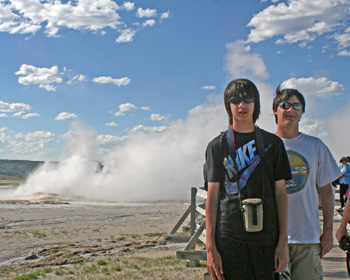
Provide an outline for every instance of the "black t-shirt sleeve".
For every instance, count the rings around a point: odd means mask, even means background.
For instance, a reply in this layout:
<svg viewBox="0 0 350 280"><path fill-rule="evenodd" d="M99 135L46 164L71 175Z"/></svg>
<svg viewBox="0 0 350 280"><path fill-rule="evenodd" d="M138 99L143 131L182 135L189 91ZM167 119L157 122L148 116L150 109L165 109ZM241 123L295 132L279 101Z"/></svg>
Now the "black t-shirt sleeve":
<svg viewBox="0 0 350 280"><path fill-rule="evenodd" d="M224 177L224 172L222 163L223 159L222 160L221 145L222 137L217 137L208 144L206 152L206 173L207 181L210 182L222 182Z"/></svg>
<svg viewBox="0 0 350 280"><path fill-rule="evenodd" d="M289 162L286 150L285 149L283 142L277 135L274 145L275 143L276 147L274 157L275 157L274 164L274 173L275 181L286 179L284 180L288 180L292 179L292 176Z"/></svg>

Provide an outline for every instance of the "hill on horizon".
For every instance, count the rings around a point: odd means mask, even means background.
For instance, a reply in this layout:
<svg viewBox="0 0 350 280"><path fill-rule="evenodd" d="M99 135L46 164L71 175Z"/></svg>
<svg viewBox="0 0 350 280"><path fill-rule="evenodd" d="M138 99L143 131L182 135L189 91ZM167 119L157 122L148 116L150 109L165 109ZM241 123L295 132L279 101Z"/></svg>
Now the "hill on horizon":
<svg viewBox="0 0 350 280"><path fill-rule="evenodd" d="M26 177L34 170L44 163L44 161L40 161L20 160L8 160L0 159L0 175L8 176L12 176L25 178Z"/></svg>

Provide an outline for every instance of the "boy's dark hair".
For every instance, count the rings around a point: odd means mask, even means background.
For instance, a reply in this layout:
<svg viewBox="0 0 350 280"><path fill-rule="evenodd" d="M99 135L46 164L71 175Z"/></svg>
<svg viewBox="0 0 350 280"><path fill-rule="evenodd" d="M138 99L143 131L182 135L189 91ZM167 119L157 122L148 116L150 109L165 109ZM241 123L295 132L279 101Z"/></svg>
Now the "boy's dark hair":
<svg viewBox="0 0 350 280"><path fill-rule="evenodd" d="M294 96L296 96L299 100L303 106L302 111L303 114L305 111L305 107L306 105L305 100L303 96L298 90L289 88L283 89L282 88L281 83L276 89L275 95L272 106L273 112L276 112L278 107L279 103L281 103L288 100ZM275 114L274 113L276 125L278 122L277 115Z"/></svg>
<svg viewBox="0 0 350 280"><path fill-rule="evenodd" d="M258 118L260 114L260 98L258 90L254 83L247 79L235 79L237 80L232 80L227 86L224 93L224 99L225 107L229 118L229 122L231 126L233 123L233 118L231 110L230 103L229 99L232 97L246 96L253 97L255 98L254 105L253 120L254 124Z"/></svg>

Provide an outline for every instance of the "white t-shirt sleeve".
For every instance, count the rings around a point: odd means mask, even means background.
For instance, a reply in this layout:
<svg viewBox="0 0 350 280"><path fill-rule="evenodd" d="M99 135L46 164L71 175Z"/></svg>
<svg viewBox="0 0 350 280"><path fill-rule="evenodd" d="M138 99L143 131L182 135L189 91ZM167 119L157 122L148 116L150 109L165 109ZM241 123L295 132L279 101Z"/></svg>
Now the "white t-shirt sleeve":
<svg viewBox="0 0 350 280"><path fill-rule="evenodd" d="M318 187L322 187L332 182L341 176L341 172L340 172L336 162L330 151L326 145L320 140L317 144L320 145L318 152L320 153L318 159L318 167L316 177L316 183Z"/></svg>

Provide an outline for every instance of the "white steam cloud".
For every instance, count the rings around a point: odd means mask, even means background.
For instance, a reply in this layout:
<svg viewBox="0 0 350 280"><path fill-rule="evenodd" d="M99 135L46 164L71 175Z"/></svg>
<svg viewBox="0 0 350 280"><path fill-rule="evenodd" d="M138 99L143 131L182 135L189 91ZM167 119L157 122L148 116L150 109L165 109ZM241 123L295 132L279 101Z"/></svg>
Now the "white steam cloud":
<svg viewBox="0 0 350 280"><path fill-rule="evenodd" d="M81 125L77 120L73 120L70 130L66 135L67 141L61 159L55 163L46 163L28 178L27 182L17 189L17 195L29 195L37 192L54 193L73 198L82 196L89 199L98 199L121 202L134 201L180 200L189 199L191 187L198 187L203 185L202 167L205 159L205 150L208 142L226 128L227 120L221 97L212 96L208 104L199 106L191 110L185 120L178 120L170 124L168 128L161 133L150 133L142 131L130 131L124 143L115 147L103 156L98 146L98 137L94 131ZM98 159L103 165L103 169L98 171Z"/></svg>
<svg viewBox="0 0 350 280"><path fill-rule="evenodd" d="M53 163L46 163L28 178L27 182L17 189L16 195L30 195L38 192L51 193L56 193L65 197L73 198L95 199L120 202L189 200L191 187L199 187L203 185L203 166L205 159L205 150L208 142L221 132L227 129L227 117L223 104L222 95L210 95L206 104L200 105L189 111L187 117L173 122L160 131L156 131L145 129L133 129L122 139L116 139L109 135L100 136L93 130L84 126L74 119L70 129L65 135L66 143L60 161ZM315 106L311 106L302 118L300 128L302 132L319 137L328 145L336 160L343 155L349 155L348 142L350 135L349 130L339 128L335 123L342 119L349 119L350 103L344 104L343 108L334 112L326 119L320 118L315 112L323 98L312 98L306 93L306 100L311 99ZM264 129L271 132L276 132L276 127L271 107L274 89L269 85L263 82L256 83L260 93L262 112L257 124ZM116 145L111 150L103 149L99 145ZM99 170L99 162L103 163L103 168Z"/></svg>

